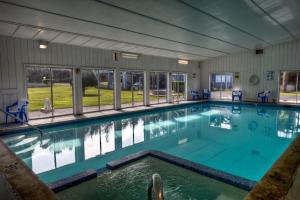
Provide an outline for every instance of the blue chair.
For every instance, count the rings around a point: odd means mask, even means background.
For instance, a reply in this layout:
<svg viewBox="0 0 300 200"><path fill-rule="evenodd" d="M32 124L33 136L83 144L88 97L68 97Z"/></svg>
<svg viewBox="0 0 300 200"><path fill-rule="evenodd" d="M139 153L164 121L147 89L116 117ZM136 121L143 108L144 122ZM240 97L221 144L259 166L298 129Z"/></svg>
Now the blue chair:
<svg viewBox="0 0 300 200"><path fill-rule="evenodd" d="M233 102L236 98L240 101L242 101L242 91L238 90L233 90L232 93L232 100Z"/></svg>
<svg viewBox="0 0 300 200"><path fill-rule="evenodd" d="M27 107L29 103L27 99L23 99L18 101L17 101L11 105L6 107L6 112L9 113L9 114L6 114L6 125L8 122L8 118L10 113L12 115L13 115L18 118L25 121L28 121L28 118L26 113L27 109ZM15 118L15 123L17 123L20 121L16 119ZM16 107L16 108L14 111L13 108ZM22 121L21 122L22 124Z"/></svg>
<svg viewBox="0 0 300 200"><path fill-rule="evenodd" d="M267 91L259 92L257 95L257 102L259 102L261 100L262 103L268 102L268 96L270 95L270 91L268 89Z"/></svg>
<svg viewBox="0 0 300 200"><path fill-rule="evenodd" d="M200 95L198 91L192 91L194 90L190 91L192 98L192 100L199 100L200 99Z"/></svg>
<svg viewBox="0 0 300 200"><path fill-rule="evenodd" d="M209 99L211 95L210 91L207 89L203 89L202 94L202 98L205 99Z"/></svg>

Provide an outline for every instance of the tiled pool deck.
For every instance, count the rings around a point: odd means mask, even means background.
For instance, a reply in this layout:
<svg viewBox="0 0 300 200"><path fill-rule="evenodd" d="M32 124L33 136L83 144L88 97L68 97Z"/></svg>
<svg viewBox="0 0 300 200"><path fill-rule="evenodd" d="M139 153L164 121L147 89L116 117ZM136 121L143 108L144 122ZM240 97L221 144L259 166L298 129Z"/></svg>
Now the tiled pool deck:
<svg viewBox="0 0 300 200"><path fill-rule="evenodd" d="M57 198L53 192L41 181L37 177L17 156L9 150L4 143L0 139L0 173L4 175L7 181L13 189L22 200L39 200L43 199L52 200L56 200ZM7 199L7 197L1 197L0 195L0 199ZM2 184L0 187L4 186Z"/></svg>
<svg viewBox="0 0 300 200"><path fill-rule="evenodd" d="M266 173L260 182L258 182L251 192L247 195L246 200L261 200L272 199L277 200L281 199L290 200L295 200L300 199L300 189L299 191L300 185L300 134L289 146L268 172Z"/></svg>
<svg viewBox="0 0 300 200"><path fill-rule="evenodd" d="M289 200L296 199L300 196L300 136L298 136L278 160L262 179L249 193L246 198L248 200L283 199ZM46 199L56 199L52 195L37 178L12 152L8 150L6 146L2 143L0 138L0 172L12 177L8 181L17 189L18 193L25 194L28 198L31 195L50 195L51 198ZM100 112L90 113L78 116L72 115L45 119L31 120L29 124L41 126L63 123L67 121L73 121L110 116L126 113L138 112L148 110L165 108L176 105L191 103L196 103L191 101L183 101L183 102L171 104L161 104L149 106L150 107L143 106L118 110L112 110ZM69 180L62 181L55 186L49 186L53 189L63 187L68 183L72 184L79 180L83 180L88 176L92 177L100 171L90 171L76 176L78 177L70 177ZM186 164L186 160L171 159L167 156L161 154L160 157L176 163L189 169L197 171L197 167L193 167L193 163ZM0 126L0 135L8 131L25 128L26 125L17 125L3 126ZM160 154L162 152L150 151L141 153L143 154L153 156ZM121 161L117 161L114 163L108 163L108 168L112 168L123 162ZM33 178L29 188L24 184ZM128 157L123 159L124 163L128 162ZM229 183L238 186L235 181L226 183ZM136 155L133 155L129 158L134 160ZM20 168L14 168L15 164L21 166ZM16 181L20 179L29 179L26 181ZM248 189L243 186L248 184L244 184L241 188ZM7 168L13 168L13 170L7 170ZM279 105L277 104L265 104L268 105ZM14 163L11 158L16 159ZM39 199L31 197L30 199ZM30 187L34 188L36 189L30 189ZM209 175L204 173L204 175ZM203 167L202 170L203 175Z"/></svg>

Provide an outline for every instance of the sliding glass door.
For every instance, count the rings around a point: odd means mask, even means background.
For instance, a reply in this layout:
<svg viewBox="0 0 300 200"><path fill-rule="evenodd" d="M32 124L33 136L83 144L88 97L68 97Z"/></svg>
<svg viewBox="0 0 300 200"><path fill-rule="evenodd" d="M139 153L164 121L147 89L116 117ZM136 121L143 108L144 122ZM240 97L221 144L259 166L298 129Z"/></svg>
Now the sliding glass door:
<svg viewBox="0 0 300 200"><path fill-rule="evenodd" d="M231 99L232 97L233 78L233 74L231 73L219 73L217 74L211 74L210 78L210 82L211 98L216 99Z"/></svg>
<svg viewBox="0 0 300 200"><path fill-rule="evenodd" d="M69 114L73 114L73 78L72 69L64 68L52 67L34 66L26 67L26 75L27 79L26 83L27 89L27 94L29 101L29 119L42 118L63 115Z"/></svg>
<svg viewBox="0 0 300 200"><path fill-rule="evenodd" d="M186 99L185 97L186 95L186 74L184 73L173 73L171 74L172 82L172 95L173 101L182 101Z"/></svg>
<svg viewBox="0 0 300 200"><path fill-rule="evenodd" d="M279 86L280 91L279 100L280 102L289 103L300 103L300 71L282 71L280 74L280 79Z"/></svg>
<svg viewBox="0 0 300 200"><path fill-rule="evenodd" d="M52 92L53 100L52 98L53 106L53 115L57 116L58 115L73 114L73 82L72 78L73 74L72 73L72 69L51 68L52 74Z"/></svg>
<svg viewBox="0 0 300 200"><path fill-rule="evenodd" d="M144 104L144 72L136 71L122 71L121 74L121 104L122 108L145 105Z"/></svg>
<svg viewBox="0 0 300 200"><path fill-rule="evenodd" d="M167 73L163 72L150 72L150 104L154 104L163 103L167 102Z"/></svg>
<svg viewBox="0 0 300 200"><path fill-rule="evenodd" d="M113 86L114 80L114 74L113 70L91 69L82 69L82 83L83 105L83 112L89 112L106 110L113 109L114 107L114 84Z"/></svg>

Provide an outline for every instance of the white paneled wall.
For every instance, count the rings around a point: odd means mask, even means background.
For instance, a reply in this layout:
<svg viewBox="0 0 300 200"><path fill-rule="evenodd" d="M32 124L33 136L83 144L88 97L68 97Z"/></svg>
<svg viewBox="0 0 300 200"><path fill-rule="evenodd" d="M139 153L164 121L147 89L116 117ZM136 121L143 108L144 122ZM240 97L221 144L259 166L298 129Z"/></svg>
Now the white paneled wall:
<svg viewBox="0 0 300 200"><path fill-rule="evenodd" d="M148 71L167 71L184 72L188 74L188 89L200 89L199 73L198 62L192 62L188 65L178 65L176 59L142 55L138 60L128 59L121 59L115 62L112 59L112 51L61 44L53 44L52 42L46 50L39 49L37 41L0 36L0 107L3 108L20 98L26 97L25 79L24 68L24 64L56 65L60 66L81 67L97 67L117 69L136 69ZM2 123L4 119L4 115L0 114L0 123ZM192 78L192 73L196 73L196 78Z"/></svg>
<svg viewBox="0 0 300 200"><path fill-rule="evenodd" d="M209 76L211 73L222 72L240 72L240 79L234 79L234 88L238 88L242 89L246 100L256 100L256 95L258 91L267 90L271 90L272 94L271 98L277 100L278 92L278 87L279 75L281 70L300 70L300 41L298 40L271 46L264 49L264 53L261 55L256 55L254 51L252 52L247 51L239 54L215 58L210 60L204 61L200 63L201 81L201 88L209 88ZM250 85L249 79L252 74L255 74L259 76L260 80L259 84L255 86ZM275 72L273 81L266 80L266 71L273 71Z"/></svg>

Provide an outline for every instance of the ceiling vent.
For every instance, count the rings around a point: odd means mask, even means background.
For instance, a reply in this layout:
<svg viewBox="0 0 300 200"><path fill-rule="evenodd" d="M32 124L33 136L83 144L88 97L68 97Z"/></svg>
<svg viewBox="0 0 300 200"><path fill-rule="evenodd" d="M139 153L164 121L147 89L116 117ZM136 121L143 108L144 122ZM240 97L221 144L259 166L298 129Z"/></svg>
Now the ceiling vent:
<svg viewBox="0 0 300 200"><path fill-rule="evenodd" d="M263 54L264 52L264 50L262 49L256 49L255 52L258 56L258 54Z"/></svg>

